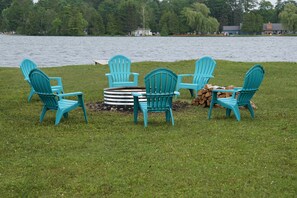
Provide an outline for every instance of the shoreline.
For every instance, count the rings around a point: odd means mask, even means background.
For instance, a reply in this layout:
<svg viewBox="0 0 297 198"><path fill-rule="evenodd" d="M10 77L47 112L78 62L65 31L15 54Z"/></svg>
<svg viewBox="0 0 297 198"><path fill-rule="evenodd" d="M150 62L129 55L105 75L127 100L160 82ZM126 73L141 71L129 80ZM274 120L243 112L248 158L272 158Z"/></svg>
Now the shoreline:
<svg viewBox="0 0 297 198"><path fill-rule="evenodd" d="M296 62L288 61L234 61L230 60L216 59L216 61L224 62L241 63L252 63L256 64L256 63L260 64L273 63L286 63L297 64L297 60ZM91 66L95 66L104 67L109 65L107 64L98 64L95 63L91 64L76 64L68 65L50 66L46 66L38 65L38 68L51 68L68 67L76 67ZM196 59L191 59L189 60L168 61L136 61L132 62L132 66L133 64L150 63L172 63L185 62L196 61ZM19 65L17 66L1 66L0 64L0 69L6 69L4 68L10 69L15 68L19 69Z"/></svg>

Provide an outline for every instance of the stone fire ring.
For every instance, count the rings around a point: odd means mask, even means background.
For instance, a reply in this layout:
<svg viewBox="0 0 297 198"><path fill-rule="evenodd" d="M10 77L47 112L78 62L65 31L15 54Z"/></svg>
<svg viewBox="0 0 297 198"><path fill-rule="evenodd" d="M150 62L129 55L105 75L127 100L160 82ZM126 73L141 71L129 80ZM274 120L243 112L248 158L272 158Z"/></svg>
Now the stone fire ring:
<svg viewBox="0 0 297 198"><path fill-rule="evenodd" d="M132 92L136 92L145 93L145 87L118 87L114 88L105 88L104 91L104 104L113 105L124 105L124 106L128 105L133 106L134 104L134 100L132 94ZM139 101L146 101L146 98L142 96L138 98L141 100Z"/></svg>

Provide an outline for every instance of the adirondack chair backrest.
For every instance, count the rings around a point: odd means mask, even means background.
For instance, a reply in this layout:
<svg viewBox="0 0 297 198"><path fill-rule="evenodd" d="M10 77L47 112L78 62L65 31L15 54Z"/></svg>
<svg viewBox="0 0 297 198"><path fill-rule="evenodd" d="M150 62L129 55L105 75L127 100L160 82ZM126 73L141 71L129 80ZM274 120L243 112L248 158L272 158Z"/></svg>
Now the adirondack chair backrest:
<svg viewBox="0 0 297 198"><path fill-rule="evenodd" d="M248 104L253 96L260 86L263 80L265 72L262 66L260 65L255 65L246 73L242 89L239 94L237 100L239 105L242 104L242 105L247 104Z"/></svg>
<svg viewBox="0 0 297 198"><path fill-rule="evenodd" d="M20 67L20 68L25 79L26 80L30 83L29 76L30 71L38 67L37 66L33 61L32 61L28 59L25 59L21 62Z"/></svg>
<svg viewBox="0 0 297 198"><path fill-rule="evenodd" d="M147 106L149 111L156 111L156 112L165 110L172 106L172 97L174 96L174 92L176 87L177 79L177 75L170 70L162 68L161 69L157 69L151 72L145 76L146 95L147 99Z"/></svg>
<svg viewBox="0 0 297 198"><path fill-rule="evenodd" d="M201 76L205 75L209 76L212 75L216 66L216 62L213 58L208 56L204 56L196 61L196 65L195 70L193 81L194 84L203 84L203 85L208 83L209 79L210 78L204 78Z"/></svg>
<svg viewBox="0 0 297 198"><path fill-rule="evenodd" d="M131 60L128 58L122 55L118 55L116 56L115 56L108 61L109 69L110 67L110 72L112 76L114 82L125 82L129 81L130 70L131 64Z"/></svg>
<svg viewBox="0 0 297 198"><path fill-rule="evenodd" d="M57 97L52 91L49 78L48 77L45 73L38 69L33 69L29 74L29 79L30 77L31 84L38 95L47 108L52 109L58 109L58 104Z"/></svg>

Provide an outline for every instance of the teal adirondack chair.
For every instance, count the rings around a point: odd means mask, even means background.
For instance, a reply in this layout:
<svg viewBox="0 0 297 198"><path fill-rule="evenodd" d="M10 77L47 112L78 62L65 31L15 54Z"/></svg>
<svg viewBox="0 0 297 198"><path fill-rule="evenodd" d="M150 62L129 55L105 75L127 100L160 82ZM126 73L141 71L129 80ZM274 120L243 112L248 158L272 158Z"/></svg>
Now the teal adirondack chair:
<svg viewBox="0 0 297 198"><path fill-rule="evenodd" d="M134 122L137 123L138 113L139 108L143 112L144 120L144 126L147 127L148 117L148 112L165 112L166 120L168 123L171 118L172 125L174 125L174 120L172 110L172 99L174 95L178 95L180 92L175 91L177 79L177 75L170 70L161 68L162 69L157 69L151 72L145 76L145 80L146 92L145 94L134 92L132 94L134 98ZM148 101L140 102L139 99L140 96L145 96Z"/></svg>
<svg viewBox="0 0 297 198"><path fill-rule="evenodd" d="M23 74L24 78L28 83L30 87L30 92L28 98L29 103L31 99L34 94L36 93L34 89L31 84L29 77L29 75L30 71L38 67L37 66L33 61L32 61L28 59L25 59L21 62L20 67L20 68ZM53 86L51 86L53 91L59 93L63 93L63 88L62 81L61 77L49 77L50 80L54 80L57 81L57 85Z"/></svg>
<svg viewBox="0 0 297 198"><path fill-rule="evenodd" d="M106 75L108 79L109 85L110 88L114 87L133 86L137 86L138 84L138 78L139 74L130 72L131 64L131 63L130 59L122 55L116 55L109 60L108 63L110 69L110 73L107 73ZM133 81L130 81L130 77L132 74L134 78Z"/></svg>
<svg viewBox="0 0 297 198"><path fill-rule="evenodd" d="M226 116L230 118L231 110L233 111L235 115L237 120L240 121L241 117L240 116L239 106L243 106L247 107L250 113L252 118L254 118L254 111L251 105L250 101L258 89L262 82L265 74L263 67L260 65L255 65L246 73L243 85L243 87L234 88L233 90L227 90L217 89L212 91L212 100L211 102L209 111L208 116L209 120L211 118L211 114L214 104L218 104L226 108ZM226 98L217 98L217 93L219 92L231 92L233 96Z"/></svg>
<svg viewBox="0 0 297 198"><path fill-rule="evenodd" d="M197 96L197 92L205 86L208 82L210 78L213 78L213 73L216 66L216 62L213 58L208 56L204 56L196 61L196 66L194 74L182 74L178 75L178 77L176 91L179 91L179 89L189 89L190 92L192 97L196 97ZM183 82L183 77L192 77L192 83L189 83Z"/></svg>
<svg viewBox="0 0 297 198"><path fill-rule="evenodd" d="M39 96L44 105L43 106L42 112L40 116L40 122L42 122L46 112L49 110L53 110L57 111L56 116L55 125L58 125L63 115L66 119L68 116L68 112L75 109L79 107L81 107L83 111L85 120L87 124L87 116L82 92L78 92L59 94L55 94L52 89L50 84L50 80L48 76L40 70L38 69L33 69L29 74L29 78L32 85L35 91ZM70 100L64 98L66 97L71 97L73 96L77 96L77 100Z"/></svg>

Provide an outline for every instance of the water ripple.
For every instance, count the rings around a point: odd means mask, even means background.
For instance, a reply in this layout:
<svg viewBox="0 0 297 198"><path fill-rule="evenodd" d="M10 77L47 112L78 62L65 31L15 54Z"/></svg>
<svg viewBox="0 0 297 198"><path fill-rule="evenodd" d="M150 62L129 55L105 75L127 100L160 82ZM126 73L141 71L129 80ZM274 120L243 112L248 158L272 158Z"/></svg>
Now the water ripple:
<svg viewBox="0 0 297 198"><path fill-rule="evenodd" d="M25 58L29 58L33 60L40 66L53 66L70 65L93 64L94 60L103 59L108 59L117 54L122 54L128 56L133 62L148 61L173 61L195 59L205 55L209 55L217 59L236 61L255 62L277 61L284 62L297 62L297 37L279 37L275 36L269 37L51 37L29 36L16 36L0 35L0 51L1 55L0 62L0 66L18 67L19 63Z"/></svg>

